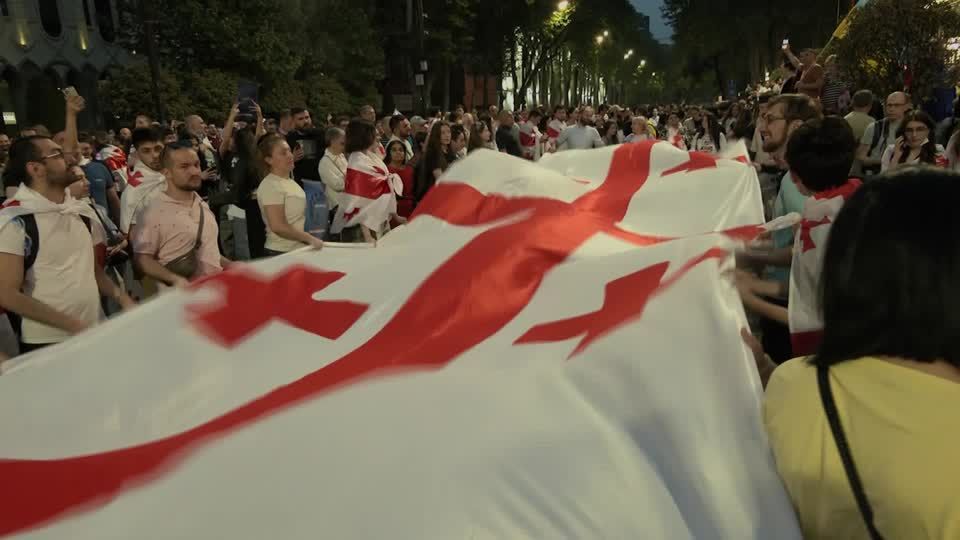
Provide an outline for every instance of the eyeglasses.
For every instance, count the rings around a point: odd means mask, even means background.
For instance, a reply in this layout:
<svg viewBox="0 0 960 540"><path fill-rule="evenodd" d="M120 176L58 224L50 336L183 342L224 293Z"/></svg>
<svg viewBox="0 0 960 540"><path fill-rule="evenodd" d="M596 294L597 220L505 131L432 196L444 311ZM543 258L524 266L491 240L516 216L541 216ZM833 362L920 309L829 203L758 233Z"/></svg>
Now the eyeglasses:
<svg viewBox="0 0 960 540"><path fill-rule="evenodd" d="M64 159L66 154L61 150L57 150L48 155L43 156L38 159L33 161L39 162L43 162L49 159Z"/></svg>

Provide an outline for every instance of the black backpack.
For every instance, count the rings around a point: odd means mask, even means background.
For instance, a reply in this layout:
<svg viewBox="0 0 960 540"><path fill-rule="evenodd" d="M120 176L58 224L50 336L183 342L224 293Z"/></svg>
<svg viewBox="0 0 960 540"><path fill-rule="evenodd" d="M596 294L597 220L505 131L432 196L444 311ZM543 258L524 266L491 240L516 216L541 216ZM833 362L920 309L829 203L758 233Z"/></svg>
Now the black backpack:
<svg viewBox="0 0 960 540"><path fill-rule="evenodd" d="M40 244L40 238L36 218L34 214L26 214L18 217L23 223L25 234L29 241L29 251L25 250L23 270L25 274L35 264ZM92 234L92 227L91 220L86 216L80 215L88 231Z"/></svg>

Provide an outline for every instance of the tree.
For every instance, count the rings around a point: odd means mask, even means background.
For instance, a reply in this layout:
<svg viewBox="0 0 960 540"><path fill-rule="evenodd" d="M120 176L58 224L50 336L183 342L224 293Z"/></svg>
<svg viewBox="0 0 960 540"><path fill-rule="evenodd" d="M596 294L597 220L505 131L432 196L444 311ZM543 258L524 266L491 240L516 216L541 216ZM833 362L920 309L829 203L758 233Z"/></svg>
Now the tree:
<svg viewBox="0 0 960 540"><path fill-rule="evenodd" d="M149 68L143 64L136 64L113 70L110 78L100 83L99 93L106 104L111 114L126 124L131 124L136 115L144 113L152 113L153 107L151 96ZM160 95L166 106L169 115L174 118L181 118L188 113L189 104L181 89L180 83L175 76L166 71L161 71L159 82Z"/></svg>
<svg viewBox="0 0 960 540"><path fill-rule="evenodd" d="M783 62L780 46L783 38L789 38L794 48L823 46L838 23L836 0L807 0L803 2L792 0L714 0L707 2L696 0L664 0L663 15L674 31L673 65L696 79L694 86L702 87L701 82L708 80L713 82L713 92L698 97L704 98L717 92L725 95L728 81L735 80L740 88L749 82L761 80L765 72L772 71Z"/></svg>
<svg viewBox="0 0 960 540"><path fill-rule="evenodd" d="M960 15L955 8L943 3L926 0L875 0L854 13L847 35L837 42L835 50L841 68L856 88L868 88L880 94L907 89L915 96L929 97L936 88L950 87L958 83L956 51L948 50L949 39L960 35Z"/></svg>

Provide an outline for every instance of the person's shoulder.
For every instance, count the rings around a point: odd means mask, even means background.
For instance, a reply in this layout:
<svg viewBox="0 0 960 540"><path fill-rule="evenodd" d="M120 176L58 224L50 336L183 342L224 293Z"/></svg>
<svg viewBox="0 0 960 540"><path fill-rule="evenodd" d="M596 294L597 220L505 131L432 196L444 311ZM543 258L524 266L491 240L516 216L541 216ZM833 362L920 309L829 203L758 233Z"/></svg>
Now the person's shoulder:
<svg viewBox="0 0 960 540"><path fill-rule="evenodd" d="M768 410L768 414L777 412L781 406L788 409L794 407L794 402L809 401L816 398L817 394L816 366L811 363L807 356L787 361L776 368L770 378L765 393L765 406Z"/></svg>

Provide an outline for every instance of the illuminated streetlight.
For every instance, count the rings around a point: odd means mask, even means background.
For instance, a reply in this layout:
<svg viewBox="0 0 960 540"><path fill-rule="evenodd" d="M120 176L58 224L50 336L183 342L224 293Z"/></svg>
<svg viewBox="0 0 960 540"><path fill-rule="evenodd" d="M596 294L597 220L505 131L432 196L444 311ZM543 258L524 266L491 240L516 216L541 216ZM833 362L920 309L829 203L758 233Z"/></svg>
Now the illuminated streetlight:
<svg viewBox="0 0 960 540"><path fill-rule="evenodd" d="M558 11L562 11L566 10L569 6L569 4L568 0L563 0L558 3L557 7Z"/></svg>
<svg viewBox="0 0 960 540"><path fill-rule="evenodd" d="M609 31L605 30L603 33L604 38L609 36Z"/></svg>
<svg viewBox="0 0 960 540"><path fill-rule="evenodd" d="M599 34L596 38L596 41L598 45L603 43L604 40L604 36L600 35Z"/></svg>
<svg viewBox="0 0 960 540"><path fill-rule="evenodd" d="M640 63L640 68L645 67L646 63L646 60L644 59L642 59Z"/></svg>

